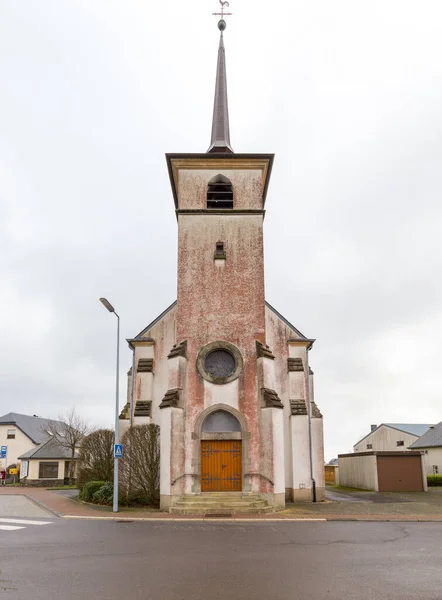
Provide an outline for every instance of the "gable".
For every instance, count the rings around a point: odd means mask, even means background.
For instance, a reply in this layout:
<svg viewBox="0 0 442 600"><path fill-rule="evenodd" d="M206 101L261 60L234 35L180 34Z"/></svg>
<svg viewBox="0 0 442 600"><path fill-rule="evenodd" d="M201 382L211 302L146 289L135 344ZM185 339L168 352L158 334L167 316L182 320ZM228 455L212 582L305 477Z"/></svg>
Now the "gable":
<svg viewBox="0 0 442 600"><path fill-rule="evenodd" d="M305 336L280 313L271 305L265 300L266 311L270 312L288 328L291 332L291 337L306 340L309 339Z"/></svg>
<svg viewBox="0 0 442 600"><path fill-rule="evenodd" d="M177 302L176 300L168 307L150 323L140 332L132 339L136 340L141 339L147 336L147 333L156 325L161 322L161 320L165 318L171 310L172 311L176 306Z"/></svg>

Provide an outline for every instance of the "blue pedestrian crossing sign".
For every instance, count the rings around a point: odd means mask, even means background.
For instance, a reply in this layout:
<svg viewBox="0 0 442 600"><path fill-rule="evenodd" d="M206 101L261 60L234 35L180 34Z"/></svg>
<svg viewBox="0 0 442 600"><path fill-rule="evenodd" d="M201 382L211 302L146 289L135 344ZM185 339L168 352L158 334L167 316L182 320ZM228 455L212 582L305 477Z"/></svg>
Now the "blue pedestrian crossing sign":
<svg viewBox="0 0 442 600"><path fill-rule="evenodd" d="M121 444L114 444L114 458L122 458L123 454L123 445Z"/></svg>

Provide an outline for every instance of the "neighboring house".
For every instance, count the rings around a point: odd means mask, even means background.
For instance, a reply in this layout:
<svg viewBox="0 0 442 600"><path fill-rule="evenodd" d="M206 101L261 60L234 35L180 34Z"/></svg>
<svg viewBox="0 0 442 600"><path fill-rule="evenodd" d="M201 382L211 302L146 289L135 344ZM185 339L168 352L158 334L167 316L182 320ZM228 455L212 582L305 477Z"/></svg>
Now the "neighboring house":
<svg viewBox="0 0 442 600"><path fill-rule="evenodd" d="M371 431L358 442L353 447L354 452L381 451L407 451L410 445L419 439L423 434L427 432L431 425L427 424L384 423L378 425L371 425Z"/></svg>
<svg viewBox="0 0 442 600"><path fill-rule="evenodd" d="M35 486L61 485L69 482L69 469L71 453L69 449L62 447L55 438L51 438L39 446L32 449L17 458L21 461L20 470L20 481L22 485ZM78 454L75 453L74 461L78 460Z"/></svg>
<svg viewBox="0 0 442 600"><path fill-rule="evenodd" d="M50 434L48 430L51 423L58 422L49 419L10 412L0 417L0 446L7 446L7 457L3 464L6 462L6 466L17 463L18 457L24 453L45 442Z"/></svg>
<svg viewBox="0 0 442 600"><path fill-rule="evenodd" d="M427 475L438 474L442 474L442 421L436 425L430 427L427 432L422 435L419 439L410 445L410 450L422 450L425 452L424 457L425 469Z"/></svg>

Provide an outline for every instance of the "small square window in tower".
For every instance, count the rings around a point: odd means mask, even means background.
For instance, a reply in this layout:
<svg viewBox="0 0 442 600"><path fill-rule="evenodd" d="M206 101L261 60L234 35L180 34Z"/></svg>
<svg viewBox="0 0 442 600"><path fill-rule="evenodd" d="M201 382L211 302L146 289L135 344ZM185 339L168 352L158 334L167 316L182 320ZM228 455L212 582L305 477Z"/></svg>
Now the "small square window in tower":
<svg viewBox="0 0 442 600"><path fill-rule="evenodd" d="M223 242L218 241L216 244L214 258L216 259L220 259L224 260L226 259L226 255Z"/></svg>
<svg viewBox="0 0 442 600"><path fill-rule="evenodd" d="M209 180L207 195L207 209L233 209L233 187L229 179L220 174Z"/></svg>

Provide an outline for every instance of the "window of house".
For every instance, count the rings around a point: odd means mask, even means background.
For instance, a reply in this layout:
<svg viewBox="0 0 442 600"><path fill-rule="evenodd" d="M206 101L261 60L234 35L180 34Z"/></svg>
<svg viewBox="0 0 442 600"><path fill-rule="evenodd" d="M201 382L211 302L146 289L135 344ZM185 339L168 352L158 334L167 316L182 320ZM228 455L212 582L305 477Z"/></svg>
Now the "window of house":
<svg viewBox="0 0 442 600"><path fill-rule="evenodd" d="M58 479L58 462L39 462L39 479Z"/></svg>
<svg viewBox="0 0 442 600"><path fill-rule="evenodd" d="M16 431L15 429L8 429L7 432L7 439L15 439Z"/></svg>
<svg viewBox="0 0 442 600"><path fill-rule="evenodd" d="M216 208L223 209L233 209L233 188L232 184L228 178L220 174L210 180L208 184L207 199L207 208L212 209Z"/></svg>
<svg viewBox="0 0 442 600"><path fill-rule="evenodd" d="M402 440L400 440L396 442L397 446L404 446L404 441Z"/></svg>
<svg viewBox="0 0 442 600"><path fill-rule="evenodd" d="M438 465L433 465L432 470L433 470L433 474L435 475L439 474L439 472Z"/></svg>
<svg viewBox="0 0 442 600"><path fill-rule="evenodd" d="M367 444L367 449L372 449L372 444Z"/></svg>

